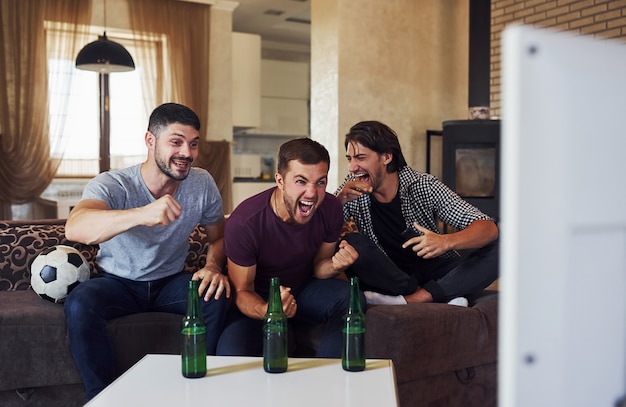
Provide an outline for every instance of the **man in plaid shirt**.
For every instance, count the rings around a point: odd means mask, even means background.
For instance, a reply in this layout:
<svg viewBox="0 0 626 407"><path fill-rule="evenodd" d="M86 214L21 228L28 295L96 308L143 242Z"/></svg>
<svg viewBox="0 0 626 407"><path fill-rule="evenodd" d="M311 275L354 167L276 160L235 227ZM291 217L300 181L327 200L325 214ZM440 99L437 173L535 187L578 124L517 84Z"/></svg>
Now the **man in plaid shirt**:
<svg viewBox="0 0 626 407"><path fill-rule="evenodd" d="M369 304L403 304L411 302L446 302L456 305L468 306L465 297L485 288L498 278L498 228L493 220L463 199L432 175L418 172L408 167L394 131L384 124L376 121L366 121L355 124L346 136L345 144L350 173L335 194L343 204L344 222L353 222L358 232L347 233L344 237L358 252L359 258L345 273L359 277ZM453 233L441 233L438 226L439 221L455 229ZM471 249L467 256L461 257L457 251Z"/></svg>

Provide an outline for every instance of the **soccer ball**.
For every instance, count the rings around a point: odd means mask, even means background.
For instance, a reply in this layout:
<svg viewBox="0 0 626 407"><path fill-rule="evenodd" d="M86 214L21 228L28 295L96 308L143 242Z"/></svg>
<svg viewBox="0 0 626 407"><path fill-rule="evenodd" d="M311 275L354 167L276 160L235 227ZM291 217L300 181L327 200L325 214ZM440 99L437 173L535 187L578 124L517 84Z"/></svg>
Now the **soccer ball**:
<svg viewBox="0 0 626 407"><path fill-rule="evenodd" d="M31 264L31 285L34 291L42 298L55 303L63 303L68 294L80 283L90 278L90 268L86 260L79 251L72 247L63 245L58 245L45 250L38 255Z"/></svg>

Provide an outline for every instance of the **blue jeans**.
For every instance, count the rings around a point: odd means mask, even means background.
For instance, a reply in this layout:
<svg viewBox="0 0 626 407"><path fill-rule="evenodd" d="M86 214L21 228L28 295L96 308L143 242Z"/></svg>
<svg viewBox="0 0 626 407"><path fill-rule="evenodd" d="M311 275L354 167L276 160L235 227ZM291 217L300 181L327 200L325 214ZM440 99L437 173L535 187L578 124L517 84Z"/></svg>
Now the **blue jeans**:
<svg viewBox="0 0 626 407"><path fill-rule="evenodd" d="M117 377L117 371L115 351L106 331L107 321L124 316L144 312L166 312L185 315L187 307L188 283L192 275L188 273L179 273L163 279L146 282L129 280L105 273L79 284L70 294L65 301L64 307L71 351L84 382L88 399L93 398ZM215 354L217 341L223 327L228 300L223 295L217 302L213 297L207 302L201 300L203 314L207 327L207 354Z"/></svg>
<svg viewBox="0 0 626 407"><path fill-rule="evenodd" d="M347 310L349 298L349 284L342 280L333 278L329 279L312 279L297 289L291 290L297 302L297 310L293 320L299 321L310 324L325 323L325 327L316 356L323 358L340 358L342 351L342 319ZM217 348L217 355L230 356L262 356L262 332L263 320L250 318L242 314L235 305L230 313L224 330L219 340ZM366 304L363 297L362 304Z"/></svg>

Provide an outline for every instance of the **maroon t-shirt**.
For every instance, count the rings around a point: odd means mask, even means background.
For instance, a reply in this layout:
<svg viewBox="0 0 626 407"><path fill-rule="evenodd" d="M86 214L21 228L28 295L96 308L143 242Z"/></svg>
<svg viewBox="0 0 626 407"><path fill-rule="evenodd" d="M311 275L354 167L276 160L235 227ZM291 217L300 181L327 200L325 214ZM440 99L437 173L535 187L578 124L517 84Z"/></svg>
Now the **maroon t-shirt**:
<svg viewBox="0 0 626 407"><path fill-rule="evenodd" d="M323 242L334 243L339 238L343 221L343 214L341 204L333 194L326 193L325 197L309 222L303 225L285 223L276 216L271 207L270 200L274 187L246 199L232 213L226 223L224 238L224 252L231 261L241 266L248 267L256 264L255 290L262 294L267 294L271 277L279 277L281 285L295 289L313 275L313 260Z"/></svg>

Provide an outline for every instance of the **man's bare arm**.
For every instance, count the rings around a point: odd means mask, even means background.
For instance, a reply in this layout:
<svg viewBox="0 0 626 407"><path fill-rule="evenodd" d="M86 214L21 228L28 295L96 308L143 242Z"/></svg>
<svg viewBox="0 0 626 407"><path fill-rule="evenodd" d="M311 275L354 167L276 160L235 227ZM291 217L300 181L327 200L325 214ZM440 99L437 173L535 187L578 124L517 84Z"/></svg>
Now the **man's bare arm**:
<svg viewBox="0 0 626 407"><path fill-rule="evenodd" d="M254 290L254 281L256 274L256 265L248 267L240 266L228 259L229 278L235 291L235 301L237 306L242 313L247 316L254 319L263 319L267 311L268 303ZM280 289L281 293L281 300L285 314L289 319L295 315L297 308L297 304L295 299L291 293L290 289L281 285Z"/></svg>
<svg viewBox="0 0 626 407"><path fill-rule="evenodd" d="M482 247L498 238L498 229L495 223L490 220L475 220L466 228L458 232L446 234L438 234L420 226L415 222L413 226L423 235L411 238L403 244L404 248L411 246L413 251L419 256L425 259L434 258L450 250L476 249Z"/></svg>
<svg viewBox="0 0 626 407"><path fill-rule="evenodd" d="M106 241L119 234L139 225L151 226L158 225L166 225L178 218L181 212L181 208L177 201L168 194L145 206L124 210L111 210L106 203L98 200L82 200L72 209L66 223L66 237L70 240L87 244L96 244Z"/></svg>
<svg viewBox="0 0 626 407"><path fill-rule="evenodd" d="M335 251L336 243L323 243L318 252L314 261L314 271L315 277L320 279L331 278L336 276L352 264L358 259L358 254L354 248L345 241L341 241L339 245L339 249Z"/></svg>
<svg viewBox="0 0 626 407"><path fill-rule="evenodd" d="M237 264L228 259L228 264L229 276L232 286L235 291L235 301L237 306L242 313L250 318L259 319L263 318L267 310L267 304L260 295L255 292L254 285L254 281L256 274L256 265L248 267L244 267Z"/></svg>

